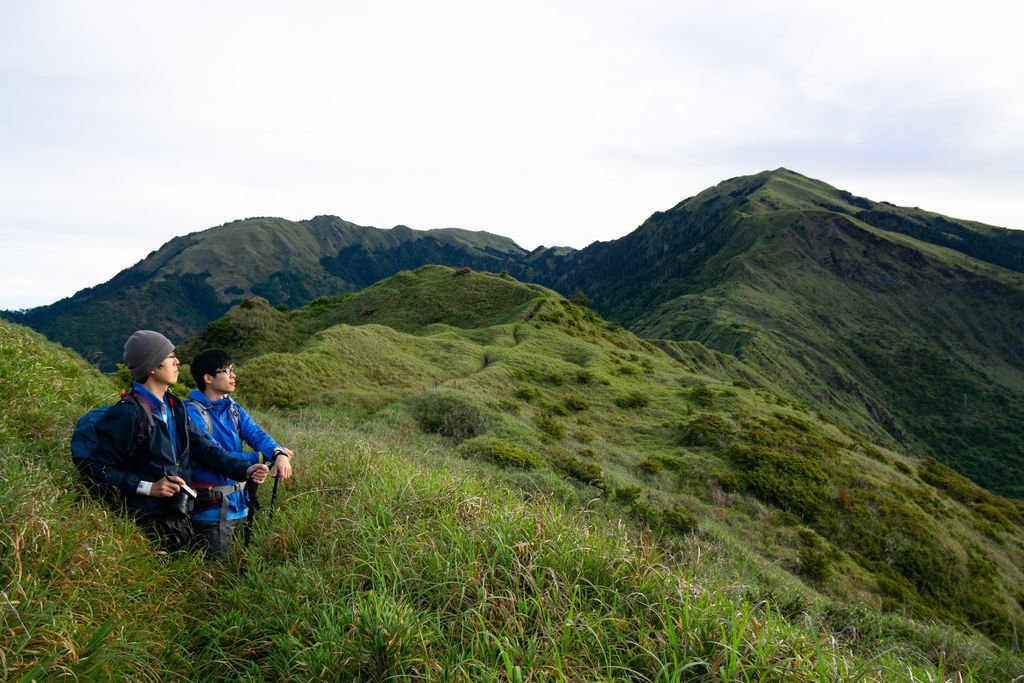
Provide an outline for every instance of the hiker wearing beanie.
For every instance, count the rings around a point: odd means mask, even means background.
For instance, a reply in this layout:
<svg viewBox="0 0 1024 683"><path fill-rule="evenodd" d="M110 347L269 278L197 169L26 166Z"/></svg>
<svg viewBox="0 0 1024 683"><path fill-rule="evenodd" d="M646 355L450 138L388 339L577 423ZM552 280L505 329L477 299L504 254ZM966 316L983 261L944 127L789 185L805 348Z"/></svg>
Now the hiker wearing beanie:
<svg viewBox="0 0 1024 683"><path fill-rule="evenodd" d="M280 445L257 424L241 405L230 396L236 389L235 368L230 354L222 349L204 349L190 360L189 367L198 388L191 392L185 402L191 420L198 428L203 429L231 455L254 463L263 461L273 465L273 477L288 480L292 473L291 461L292 451ZM194 482L198 497L192 516L193 526L207 556L224 556L229 552L237 531L246 521L248 510L242 482L238 482L198 465L196 469ZM247 444L253 451L242 451Z"/></svg>
<svg viewBox="0 0 1024 683"><path fill-rule="evenodd" d="M268 467L233 457L192 424L182 403L169 389L178 379L178 360L174 354L174 346L163 334L149 330L139 330L130 336L124 347L124 359L133 379L131 390L96 423L97 446L83 465L83 470L97 485L120 491L126 506L147 533L167 551L190 547L195 539L189 515L195 495L191 483L196 463L237 480L251 479L260 484L266 479Z"/></svg>

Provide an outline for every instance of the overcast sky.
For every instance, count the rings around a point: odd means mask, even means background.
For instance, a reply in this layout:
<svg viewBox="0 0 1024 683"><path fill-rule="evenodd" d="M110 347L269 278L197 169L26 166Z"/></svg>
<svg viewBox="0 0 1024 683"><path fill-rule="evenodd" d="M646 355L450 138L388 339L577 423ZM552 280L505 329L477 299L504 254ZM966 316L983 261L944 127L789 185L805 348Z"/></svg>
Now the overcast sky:
<svg viewBox="0 0 1024 683"><path fill-rule="evenodd" d="M1024 228L1024 44L1017 2L771 0L579 1L208 1L198 2L3 0L0 4L0 309L43 305L107 280L174 237L249 216L280 216L294 221L330 213L362 225L481 229L509 236L528 250L541 244L579 247L628 234L648 217L724 179L783 166L860 195L1007 227Z"/></svg>

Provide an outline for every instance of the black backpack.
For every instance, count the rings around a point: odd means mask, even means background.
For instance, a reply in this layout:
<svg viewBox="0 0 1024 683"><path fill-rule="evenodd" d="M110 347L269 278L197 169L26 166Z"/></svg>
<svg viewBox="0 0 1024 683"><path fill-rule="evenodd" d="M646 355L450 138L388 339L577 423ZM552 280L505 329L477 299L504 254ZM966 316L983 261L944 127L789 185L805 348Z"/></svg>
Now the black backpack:
<svg viewBox="0 0 1024 683"><path fill-rule="evenodd" d="M98 437L95 427L98 422L114 405L129 404L135 405L139 414L139 426L132 448L133 453L146 441L154 426L154 417L151 406L134 392L125 392L117 404L111 404L92 409L79 418L73 431L70 442L70 448L72 460L78 470L82 474L91 493L107 502L114 503L118 501L119 493L115 488L102 484L102 479L94 475L92 470L96 465L92 457L93 451L98 447Z"/></svg>

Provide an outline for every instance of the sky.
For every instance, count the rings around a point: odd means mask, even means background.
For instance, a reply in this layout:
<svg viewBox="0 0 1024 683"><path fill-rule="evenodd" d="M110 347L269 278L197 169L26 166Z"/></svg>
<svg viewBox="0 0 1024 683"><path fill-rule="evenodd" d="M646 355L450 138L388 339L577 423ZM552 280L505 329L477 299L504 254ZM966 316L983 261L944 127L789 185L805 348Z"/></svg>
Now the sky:
<svg viewBox="0 0 1024 683"><path fill-rule="evenodd" d="M119 1L4 0L0 5L0 310L44 305L110 279L174 237L254 215L301 220L328 213L365 226L487 230L511 238L523 247L584 245L627 235L651 215L728 178L782 166L862 196L1011 228L1024 228L1024 41L1019 37L1024 13L1008 0L963 2L900 0L792 0L464 1L233 0Z"/></svg>

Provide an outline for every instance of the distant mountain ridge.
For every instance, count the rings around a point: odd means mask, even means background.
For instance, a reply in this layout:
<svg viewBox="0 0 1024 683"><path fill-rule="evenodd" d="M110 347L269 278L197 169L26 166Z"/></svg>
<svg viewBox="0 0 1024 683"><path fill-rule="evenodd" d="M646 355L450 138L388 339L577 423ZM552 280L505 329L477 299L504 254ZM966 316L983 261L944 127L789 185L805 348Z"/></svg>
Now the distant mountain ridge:
<svg viewBox="0 0 1024 683"><path fill-rule="evenodd" d="M359 226L328 215L297 222L271 218L246 219L177 238L110 281L57 303L7 317L36 329L108 367L119 359L123 339L139 326L155 327L182 341L244 298L258 294L276 305L296 306L317 297L358 290L397 272L435 264L507 273L522 281L535 282L570 296L581 291L592 299L595 310L650 339L690 340L735 356L773 383L776 390L799 399L852 429L895 447L932 454L1001 494L1024 497L1024 274L1024 233L869 200L782 168L727 180L659 213L625 237L580 249L542 248L529 252L502 236L454 229L418 231L401 226L388 230Z"/></svg>
<svg viewBox="0 0 1024 683"><path fill-rule="evenodd" d="M297 306L319 296L358 290L398 271L432 263L452 263L484 270L501 270L508 259L527 258L528 252L506 237L454 228L418 231L401 225L389 230L357 225L332 216L320 216L299 223L278 218L249 218L173 239L108 282L83 290L66 299L20 313L5 312L6 317L37 330L108 369L121 360L121 343L135 328L146 327L162 330L180 341L196 333L231 306L250 296L262 296L278 305Z"/></svg>
<svg viewBox="0 0 1024 683"><path fill-rule="evenodd" d="M691 339L740 358L773 380L784 394L797 396L839 421L890 445L930 452L1001 493L1024 496L1024 434L1019 426L1024 418L1024 275L966 255L999 251L1003 264L1020 264L1023 233L954 220L917 210L878 204L782 169L724 182L653 217L634 232L618 241L591 246L568 256L575 267L562 270L562 278L543 283L563 292L582 290L592 298L596 309L647 338ZM879 215L889 216L886 226L913 227L930 242L872 225ZM956 241L962 251L939 246Z"/></svg>

